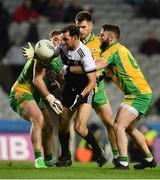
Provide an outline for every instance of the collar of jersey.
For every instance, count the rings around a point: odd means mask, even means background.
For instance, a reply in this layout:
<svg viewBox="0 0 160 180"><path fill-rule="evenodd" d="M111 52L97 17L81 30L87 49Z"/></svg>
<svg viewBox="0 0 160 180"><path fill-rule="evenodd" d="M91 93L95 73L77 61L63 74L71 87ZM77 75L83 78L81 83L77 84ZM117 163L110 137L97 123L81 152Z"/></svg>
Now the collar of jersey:
<svg viewBox="0 0 160 180"><path fill-rule="evenodd" d="M117 44L119 44L119 42L114 42L112 43L106 47L106 50L113 46Z"/></svg>
<svg viewBox="0 0 160 180"><path fill-rule="evenodd" d="M85 45L94 40L95 36L95 35L92 31L91 34L88 40L89 41L83 42L85 41L81 40Z"/></svg>

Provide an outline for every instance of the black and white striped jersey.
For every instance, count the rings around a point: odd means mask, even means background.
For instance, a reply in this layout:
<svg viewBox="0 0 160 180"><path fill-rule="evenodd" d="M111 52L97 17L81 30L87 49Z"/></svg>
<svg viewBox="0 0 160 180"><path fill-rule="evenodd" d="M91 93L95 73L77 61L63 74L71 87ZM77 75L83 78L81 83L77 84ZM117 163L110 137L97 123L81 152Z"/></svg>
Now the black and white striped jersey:
<svg viewBox="0 0 160 180"><path fill-rule="evenodd" d="M65 65L74 66L82 66L85 72L88 73L96 71L96 68L95 63L93 59L92 55L88 47L81 42L80 41L79 47L76 49L72 51L70 50L67 51L65 48L61 48L61 57L62 61ZM66 78L67 83L69 83L74 87L80 88L84 89L85 87L88 83L88 79L86 75L87 74L75 74L68 72L65 76L65 80Z"/></svg>

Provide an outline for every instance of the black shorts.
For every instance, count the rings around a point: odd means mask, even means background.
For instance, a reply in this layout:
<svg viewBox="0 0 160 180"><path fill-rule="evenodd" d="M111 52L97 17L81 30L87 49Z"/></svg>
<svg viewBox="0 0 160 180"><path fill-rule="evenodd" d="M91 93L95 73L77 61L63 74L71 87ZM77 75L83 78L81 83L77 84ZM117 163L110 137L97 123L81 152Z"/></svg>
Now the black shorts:
<svg viewBox="0 0 160 180"><path fill-rule="evenodd" d="M62 102L63 106L68 107L72 106L73 103L75 99L76 95L81 93L81 90L77 89L73 87L68 84L66 84L64 88L64 90L62 96L62 100L63 98ZM91 91L88 95L84 97L81 103L81 104L85 103L92 104L93 97L94 95L94 91Z"/></svg>

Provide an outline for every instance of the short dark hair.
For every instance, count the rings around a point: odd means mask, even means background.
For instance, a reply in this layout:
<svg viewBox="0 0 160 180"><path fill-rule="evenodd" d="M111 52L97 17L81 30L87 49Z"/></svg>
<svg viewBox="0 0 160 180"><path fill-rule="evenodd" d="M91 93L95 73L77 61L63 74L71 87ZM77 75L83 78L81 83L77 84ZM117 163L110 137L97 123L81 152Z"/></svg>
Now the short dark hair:
<svg viewBox="0 0 160 180"><path fill-rule="evenodd" d="M69 32L69 33L71 37L76 36L79 38L80 36L80 31L78 27L74 24L70 24L70 25L64 27L61 31L63 33Z"/></svg>
<svg viewBox="0 0 160 180"><path fill-rule="evenodd" d="M110 24L103 24L102 27L104 31L109 31L114 32L117 38L119 39L120 37L120 30L119 26Z"/></svg>
<svg viewBox="0 0 160 180"><path fill-rule="evenodd" d="M49 39L53 37L55 35L60 35L61 33L61 31L56 30L52 30L49 34Z"/></svg>
<svg viewBox="0 0 160 180"><path fill-rule="evenodd" d="M75 21L81 22L85 20L89 22L93 22L93 19L91 13L87 11L80 11L76 16Z"/></svg>

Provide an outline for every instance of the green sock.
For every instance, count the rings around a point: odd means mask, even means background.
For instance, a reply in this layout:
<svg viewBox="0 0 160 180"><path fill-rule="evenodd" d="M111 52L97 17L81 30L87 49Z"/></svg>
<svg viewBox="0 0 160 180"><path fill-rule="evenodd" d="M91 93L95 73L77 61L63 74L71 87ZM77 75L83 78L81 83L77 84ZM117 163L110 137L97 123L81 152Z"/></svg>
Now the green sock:
<svg viewBox="0 0 160 180"><path fill-rule="evenodd" d="M112 150L114 160L115 159L119 157L119 153L118 149L113 149L115 150Z"/></svg>
<svg viewBox="0 0 160 180"><path fill-rule="evenodd" d="M122 161L128 162L128 157L119 157L119 160Z"/></svg>
<svg viewBox="0 0 160 180"><path fill-rule="evenodd" d="M54 159L53 158L52 154L48 154L44 155L44 158L46 161L50 160Z"/></svg>
<svg viewBox="0 0 160 180"><path fill-rule="evenodd" d="M146 154L147 159L148 158L152 158L153 156L151 152L150 152Z"/></svg>
<svg viewBox="0 0 160 180"><path fill-rule="evenodd" d="M40 158L38 157L42 157L41 154L41 153L40 149L35 149L34 151L35 159Z"/></svg>
<svg viewBox="0 0 160 180"><path fill-rule="evenodd" d="M145 160L148 160L146 161L151 162L153 160L153 156L151 152L150 152L146 154Z"/></svg>
<svg viewBox="0 0 160 180"><path fill-rule="evenodd" d="M119 157L119 161L121 165L122 164L124 166L128 166L128 157Z"/></svg>

